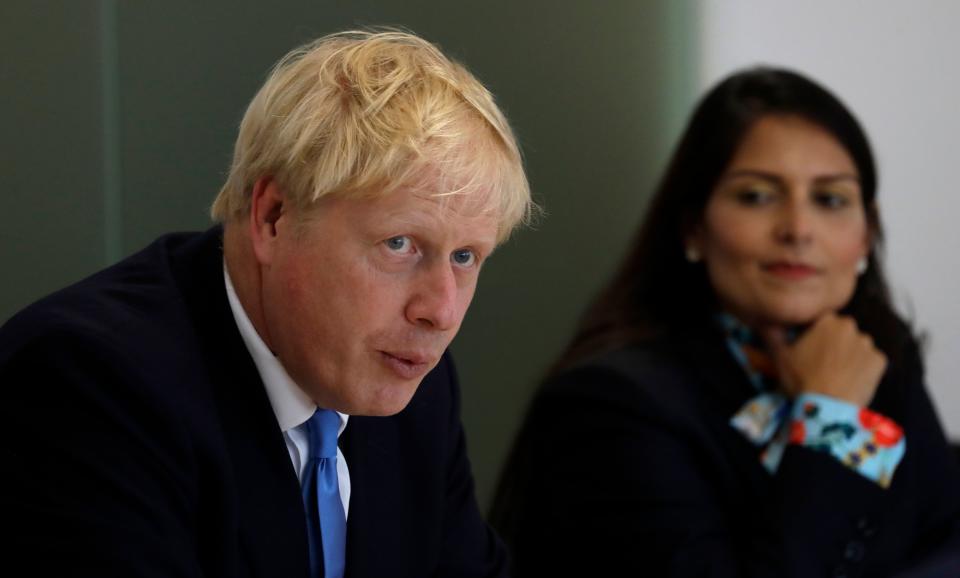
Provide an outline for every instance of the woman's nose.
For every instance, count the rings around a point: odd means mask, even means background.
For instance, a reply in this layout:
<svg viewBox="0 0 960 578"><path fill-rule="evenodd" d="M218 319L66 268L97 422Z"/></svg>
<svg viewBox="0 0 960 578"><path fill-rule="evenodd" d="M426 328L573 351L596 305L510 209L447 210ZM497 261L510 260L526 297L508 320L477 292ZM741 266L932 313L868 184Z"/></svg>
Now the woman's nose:
<svg viewBox="0 0 960 578"><path fill-rule="evenodd" d="M775 232L778 241L788 244L807 244L813 239L813 219L810 208L804 203L791 200L783 205L777 216Z"/></svg>

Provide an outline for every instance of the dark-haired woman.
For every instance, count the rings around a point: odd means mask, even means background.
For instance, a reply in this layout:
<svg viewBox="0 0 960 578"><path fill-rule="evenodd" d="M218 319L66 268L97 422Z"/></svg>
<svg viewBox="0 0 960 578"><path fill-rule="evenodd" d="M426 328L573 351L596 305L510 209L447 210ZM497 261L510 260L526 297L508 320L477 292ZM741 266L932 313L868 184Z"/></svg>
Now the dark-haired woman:
<svg viewBox="0 0 960 578"><path fill-rule="evenodd" d="M512 548L517 576L632 575L664 577L960 576L960 476L925 388L918 342L892 307L878 255L882 237L876 202L876 171L866 136L850 112L828 91L794 72L763 68L738 72L715 87L698 106L648 211L630 256L584 317L574 341L532 403L501 482L491 517Z"/></svg>

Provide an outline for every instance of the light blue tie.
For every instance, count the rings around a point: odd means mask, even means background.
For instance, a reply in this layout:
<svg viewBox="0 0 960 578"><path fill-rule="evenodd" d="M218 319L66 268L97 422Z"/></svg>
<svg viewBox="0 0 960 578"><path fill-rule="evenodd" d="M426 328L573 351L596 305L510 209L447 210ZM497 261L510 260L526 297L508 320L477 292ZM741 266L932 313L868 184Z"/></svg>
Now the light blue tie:
<svg viewBox="0 0 960 578"><path fill-rule="evenodd" d="M344 508L340 498L337 474L337 435L340 423L340 417L332 410L318 409L306 423L306 431L309 442L308 457L302 488L307 521L311 577L342 578L345 566L345 549L346 527Z"/></svg>

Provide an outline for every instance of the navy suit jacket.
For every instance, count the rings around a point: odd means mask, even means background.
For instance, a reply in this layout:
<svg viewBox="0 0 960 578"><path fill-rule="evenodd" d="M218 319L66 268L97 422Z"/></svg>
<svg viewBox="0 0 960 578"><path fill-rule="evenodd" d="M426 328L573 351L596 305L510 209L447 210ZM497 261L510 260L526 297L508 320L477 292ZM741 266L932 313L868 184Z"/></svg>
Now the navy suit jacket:
<svg viewBox="0 0 960 578"><path fill-rule="evenodd" d="M516 576L571 575L620 575L681 578L960 577L960 475L924 387L918 351L908 343L897 365L892 365L879 386L871 407L897 421L905 429L907 450L888 489L884 489L828 455L798 446L788 446L775 476L761 466L758 448L728 424L730 419L757 391L729 352L722 334L712 328L690 332L682 337L607 352L556 375L544 385L532 402L501 483L491 518L512 551Z"/></svg>
<svg viewBox="0 0 960 578"><path fill-rule="evenodd" d="M167 235L130 258L23 310L0 329L0 434L3 520L10 550L6 567L24 568L29 575L308 577L308 553L301 493L281 433L256 368L243 343L228 306L223 279L220 229L204 233ZM350 470L352 488L347 537L346 576L504 576L505 550L478 513L459 413L459 391L451 360L447 354L422 383L406 409L392 417L352 417L339 443Z"/></svg>

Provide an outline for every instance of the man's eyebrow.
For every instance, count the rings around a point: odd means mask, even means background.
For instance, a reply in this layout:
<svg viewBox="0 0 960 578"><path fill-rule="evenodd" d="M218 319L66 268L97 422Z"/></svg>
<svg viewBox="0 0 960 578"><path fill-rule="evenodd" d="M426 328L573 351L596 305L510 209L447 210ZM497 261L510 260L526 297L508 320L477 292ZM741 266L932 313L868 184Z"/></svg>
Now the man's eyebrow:
<svg viewBox="0 0 960 578"><path fill-rule="evenodd" d="M392 225L397 224L421 228L431 228L442 222L442 218L418 211L401 210L386 211L371 218L373 222Z"/></svg>

